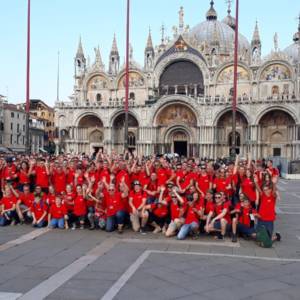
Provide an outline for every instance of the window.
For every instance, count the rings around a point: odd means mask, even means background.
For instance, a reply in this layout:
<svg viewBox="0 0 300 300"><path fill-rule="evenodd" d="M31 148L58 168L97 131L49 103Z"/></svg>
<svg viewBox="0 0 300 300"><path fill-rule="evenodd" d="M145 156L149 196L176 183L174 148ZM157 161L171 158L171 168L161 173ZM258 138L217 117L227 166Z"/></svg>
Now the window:
<svg viewBox="0 0 300 300"><path fill-rule="evenodd" d="M135 93L131 92L129 96L130 101L131 100L135 100Z"/></svg>
<svg viewBox="0 0 300 300"><path fill-rule="evenodd" d="M19 114L18 112L17 117L19 120Z"/></svg>
<svg viewBox="0 0 300 300"><path fill-rule="evenodd" d="M11 112L11 117L14 118L14 112Z"/></svg>
<svg viewBox="0 0 300 300"><path fill-rule="evenodd" d="M102 98L102 95L101 94L97 94L96 99L96 100L98 103L101 102Z"/></svg>
<svg viewBox="0 0 300 300"><path fill-rule="evenodd" d="M10 135L10 143L12 146L13 142L13 135Z"/></svg>
<svg viewBox="0 0 300 300"><path fill-rule="evenodd" d="M23 125L23 130L25 133L25 125Z"/></svg>
<svg viewBox="0 0 300 300"><path fill-rule="evenodd" d="M273 156L281 156L281 148L273 148Z"/></svg>
<svg viewBox="0 0 300 300"><path fill-rule="evenodd" d="M20 130L20 125L18 123L17 125L17 130L18 134Z"/></svg>
<svg viewBox="0 0 300 300"><path fill-rule="evenodd" d="M11 130L13 130L13 123L11 123Z"/></svg>

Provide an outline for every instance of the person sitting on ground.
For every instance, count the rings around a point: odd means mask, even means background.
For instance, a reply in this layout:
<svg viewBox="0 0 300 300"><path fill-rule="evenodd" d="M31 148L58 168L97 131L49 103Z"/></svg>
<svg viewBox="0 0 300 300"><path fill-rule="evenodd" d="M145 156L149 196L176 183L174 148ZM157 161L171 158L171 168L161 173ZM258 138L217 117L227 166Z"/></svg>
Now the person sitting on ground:
<svg viewBox="0 0 300 300"><path fill-rule="evenodd" d="M63 203L62 204L62 199L60 196L56 196L55 203L52 204L49 211L48 218L48 226L53 229L55 228L64 229L68 229L68 224L67 219L68 221L67 209Z"/></svg>
<svg viewBox="0 0 300 300"><path fill-rule="evenodd" d="M2 199L1 198L0 219L0 226L12 225L16 225L17 217L16 206L18 193L14 190L12 184L6 184L4 187L3 195L4 195Z"/></svg>

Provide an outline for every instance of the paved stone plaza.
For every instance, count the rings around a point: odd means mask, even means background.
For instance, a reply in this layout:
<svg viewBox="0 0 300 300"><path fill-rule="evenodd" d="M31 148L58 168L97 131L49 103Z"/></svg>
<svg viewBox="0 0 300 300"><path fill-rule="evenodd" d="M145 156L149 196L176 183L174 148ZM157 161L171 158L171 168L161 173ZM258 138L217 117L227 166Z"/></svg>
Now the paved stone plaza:
<svg viewBox="0 0 300 300"><path fill-rule="evenodd" d="M276 229L281 232L283 240L271 249L258 248L252 241L239 240L238 244L233 244L230 240L220 241L205 237L196 240L178 241L149 233L145 237L128 231L121 236L116 233L110 234L100 231L79 230L73 231L65 231L44 229L35 231L29 226L10 226L0 229L0 299L47 299L51 300L66 299L88 300L93 299L228 299L300 299L300 221L300 193L299 182L281 180L279 186L282 199L278 207L278 219Z"/></svg>

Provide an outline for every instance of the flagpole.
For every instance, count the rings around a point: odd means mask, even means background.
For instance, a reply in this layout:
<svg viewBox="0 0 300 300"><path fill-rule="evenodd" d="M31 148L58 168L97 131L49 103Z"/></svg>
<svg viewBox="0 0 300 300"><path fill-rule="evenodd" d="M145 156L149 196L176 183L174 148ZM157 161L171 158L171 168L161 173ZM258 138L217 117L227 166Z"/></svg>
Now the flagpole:
<svg viewBox="0 0 300 300"><path fill-rule="evenodd" d="M239 0L236 0L236 17L235 34L234 55L234 78L233 89L232 110L232 140L231 155L234 156L236 155L236 146L237 148L236 139L236 121L237 101L237 86L238 76L237 72L238 62L238 43L239 23Z"/></svg>
<svg viewBox="0 0 300 300"><path fill-rule="evenodd" d="M127 9L126 28L126 62L125 81L125 115L124 142L124 150L127 151L128 149L128 113L129 107L128 109L129 91L129 37L130 31L129 33L130 27L130 0L127 0Z"/></svg>
<svg viewBox="0 0 300 300"><path fill-rule="evenodd" d="M27 19L27 58L26 79L26 107L25 112L26 110L26 153L29 154L30 152L30 143L29 122L30 102L30 31L31 5L30 0L28 0Z"/></svg>

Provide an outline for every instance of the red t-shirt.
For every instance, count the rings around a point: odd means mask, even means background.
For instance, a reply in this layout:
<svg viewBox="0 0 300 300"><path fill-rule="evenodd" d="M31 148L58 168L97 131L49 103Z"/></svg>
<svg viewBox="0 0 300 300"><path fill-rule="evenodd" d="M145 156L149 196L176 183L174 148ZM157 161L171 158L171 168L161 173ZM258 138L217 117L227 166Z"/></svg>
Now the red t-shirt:
<svg viewBox="0 0 300 300"><path fill-rule="evenodd" d="M64 197L64 204L68 211L73 211L74 207L74 200L76 196L76 193L72 192L70 193L66 193Z"/></svg>
<svg viewBox="0 0 300 300"><path fill-rule="evenodd" d="M211 182L211 176L207 175L209 174L203 175L200 174L197 179L197 182L200 189L205 195L208 190L209 190Z"/></svg>
<svg viewBox="0 0 300 300"><path fill-rule="evenodd" d="M87 212L87 208L86 201L82 195L77 195L74 200L74 214L77 216L85 216Z"/></svg>
<svg viewBox="0 0 300 300"><path fill-rule="evenodd" d="M13 163L10 167L6 166L3 171L2 176L5 180L11 180L16 178L17 172L16 166Z"/></svg>
<svg viewBox="0 0 300 300"><path fill-rule="evenodd" d="M4 206L4 210L11 209L17 202L17 198L13 195L12 195L8 197L4 196L1 201L3 206Z"/></svg>
<svg viewBox="0 0 300 300"><path fill-rule="evenodd" d="M55 189L56 193L60 193L64 191L65 191L67 182L67 176L64 171L60 172L54 171L53 176L53 182Z"/></svg>
<svg viewBox="0 0 300 300"><path fill-rule="evenodd" d="M43 188L48 188L49 184L49 176L48 176L46 171L46 167L36 166L35 170L36 174L36 185L41 186Z"/></svg>
<svg viewBox="0 0 300 300"><path fill-rule="evenodd" d="M228 182L227 178L216 178L214 179L214 183L216 186L216 192L222 192L227 193L226 188L228 184Z"/></svg>
<svg viewBox="0 0 300 300"><path fill-rule="evenodd" d="M18 174L19 182L21 184L28 184L30 181L29 176L26 174L29 172L21 170L20 170Z"/></svg>
<svg viewBox="0 0 300 300"><path fill-rule="evenodd" d="M224 217L225 220L230 224L231 224L230 207L230 202L228 201L219 205L215 205L215 212L216 216L220 214L221 214L224 209L227 209L227 212L225 216Z"/></svg>
<svg viewBox="0 0 300 300"><path fill-rule="evenodd" d="M249 205L249 207L242 207L240 203L238 203L235 208L235 209L239 211L239 223L244 225L248 227L250 227L251 222L250 215L251 214L256 214L256 210L252 209Z"/></svg>
<svg viewBox="0 0 300 300"><path fill-rule="evenodd" d="M39 203L33 202L31 207L30 210L34 214L37 221L38 221L46 211L46 213L48 212L48 205L42 200L40 200ZM47 213L43 219L45 221L47 220Z"/></svg>
<svg viewBox="0 0 300 300"><path fill-rule="evenodd" d="M210 213L210 212L214 212L214 209L215 205L213 201L206 201L205 206L205 212L204 212L206 215Z"/></svg>
<svg viewBox="0 0 300 300"><path fill-rule="evenodd" d="M51 205L50 210L51 217L55 219L59 219L64 218L64 217L67 213L67 211L66 207L62 204L58 207L55 203Z"/></svg>
<svg viewBox="0 0 300 300"><path fill-rule="evenodd" d="M21 193L23 194L20 194L19 198L21 202L22 203L28 207L29 208L31 207L34 200L34 196L33 193L28 193L30 194Z"/></svg>
<svg viewBox="0 0 300 300"><path fill-rule="evenodd" d="M131 191L129 195L129 198L132 198L132 203L135 208L138 209L142 203L144 198L146 198L146 194L143 192L141 191L138 193L133 192L135 191Z"/></svg>
<svg viewBox="0 0 300 300"><path fill-rule="evenodd" d="M199 222L199 218L198 214L192 209L196 209L198 211L202 209L203 207L203 203L200 202L202 201L199 201L192 206L188 206L187 208L187 212L185 222L185 224L192 224L190 223L194 222L198 223Z"/></svg>
<svg viewBox="0 0 300 300"><path fill-rule="evenodd" d="M106 213L107 217L114 216L117 212L121 210L125 210L124 204L122 200L121 193L119 192L115 192L114 195L110 195L108 192L104 193L104 201L106 209Z"/></svg>
<svg viewBox="0 0 300 300"><path fill-rule="evenodd" d="M168 214L168 205L165 205L161 203L157 204L153 204L151 205L152 211L154 215L160 218L166 217Z"/></svg>
<svg viewBox="0 0 300 300"><path fill-rule="evenodd" d="M263 221L274 221L276 218L276 214L275 210L276 200L275 196L271 194L272 195L268 196L264 193L262 193L261 198L259 210L260 219Z"/></svg>
<svg viewBox="0 0 300 300"><path fill-rule="evenodd" d="M166 181L168 180L171 175L171 170L169 169L163 168L159 168L156 172L158 180L158 185L160 186L165 185Z"/></svg>
<svg viewBox="0 0 300 300"><path fill-rule="evenodd" d="M46 201L49 207L53 204L55 203L56 195L54 194L50 194L46 195Z"/></svg>
<svg viewBox="0 0 300 300"><path fill-rule="evenodd" d="M251 202L255 202L256 198L256 191L254 182L249 178L244 178L241 183L241 185L242 191Z"/></svg>
<svg viewBox="0 0 300 300"><path fill-rule="evenodd" d="M186 206L186 200L185 203L181 206L177 203L175 204L172 200L170 206L171 220L175 220L175 219L179 218L184 215L184 211L185 212L187 207ZM183 212L183 214L181 215L181 212Z"/></svg>

